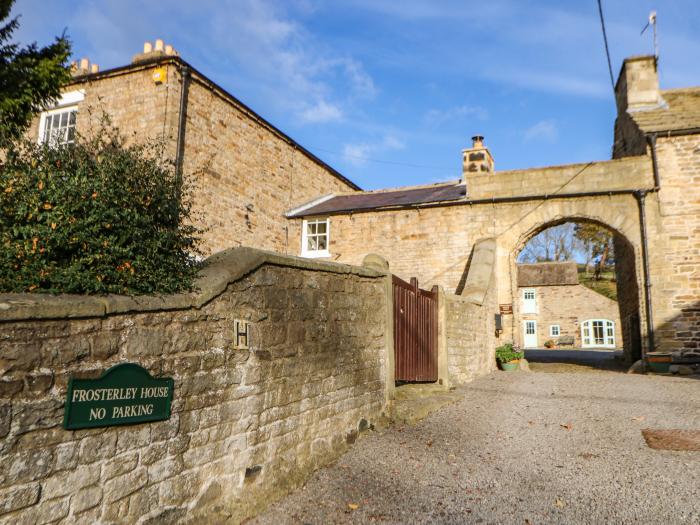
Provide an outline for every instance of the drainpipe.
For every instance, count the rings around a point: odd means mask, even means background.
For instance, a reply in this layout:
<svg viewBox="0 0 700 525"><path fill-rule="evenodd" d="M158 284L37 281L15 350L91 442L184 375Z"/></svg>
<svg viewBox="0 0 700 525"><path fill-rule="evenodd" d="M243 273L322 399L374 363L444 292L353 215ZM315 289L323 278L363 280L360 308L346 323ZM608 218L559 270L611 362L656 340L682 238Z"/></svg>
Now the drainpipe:
<svg viewBox="0 0 700 525"><path fill-rule="evenodd" d="M178 213L179 215L179 211L181 196L181 191L183 180L183 167L185 140L187 105L190 79L191 75L189 67L183 64L179 67L181 78L181 87L179 107L179 115L177 131L177 145L175 163L176 186Z"/></svg>
<svg viewBox="0 0 700 525"><path fill-rule="evenodd" d="M650 275L648 255L648 244L646 223L645 202L645 198L649 190L636 190L634 195L638 203L640 222L640 227L642 250L643 271L645 286L644 285L646 314L647 332L648 348L653 352L655 348L654 336L653 313L652 308ZM646 352L643 345L642 350L642 360L646 363Z"/></svg>
<svg viewBox="0 0 700 525"><path fill-rule="evenodd" d="M651 154L652 166L654 185L654 190L660 189L660 180L658 166L656 147L657 133L652 133L647 135L646 136L647 142L649 146Z"/></svg>

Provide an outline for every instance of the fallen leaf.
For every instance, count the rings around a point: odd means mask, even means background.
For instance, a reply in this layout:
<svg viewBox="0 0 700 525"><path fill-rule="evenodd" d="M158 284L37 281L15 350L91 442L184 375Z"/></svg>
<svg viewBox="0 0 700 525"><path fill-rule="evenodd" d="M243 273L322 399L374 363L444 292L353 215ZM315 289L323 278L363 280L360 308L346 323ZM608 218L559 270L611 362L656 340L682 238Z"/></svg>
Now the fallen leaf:
<svg viewBox="0 0 700 525"><path fill-rule="evenodd" d="M632 417L631 420L634 421L640 422L645 420L647 418L644 416L635 416L637 417Z"/></svg>
<svg viewBox="0 0 700 525"><path fill-rule="evenodd" d="M348 505L347 505L350 510L355 510L359 508L359 506L358 504L348 503Z"/></svg>
<svg viewBox="0 0 700 525"><path fill-rule="evenodd" d="M556 499L555 504L556 507L562 508L566 505L564 501L560 499Z"/></svg>
<svg viewBox="0 0 700 525"><path fill-rule="evenodd" d="M564 424L560 424L561 427L566 429L567 431L571 431L573 427L574 426L570 423L566 423Z"/></svg>
<svg viewBox="0 0 700 525"><path fill-rule="evenodd" d="M425 444L429 447L432 447L433 442L432 441L432 440L429 441Z"/></svg>

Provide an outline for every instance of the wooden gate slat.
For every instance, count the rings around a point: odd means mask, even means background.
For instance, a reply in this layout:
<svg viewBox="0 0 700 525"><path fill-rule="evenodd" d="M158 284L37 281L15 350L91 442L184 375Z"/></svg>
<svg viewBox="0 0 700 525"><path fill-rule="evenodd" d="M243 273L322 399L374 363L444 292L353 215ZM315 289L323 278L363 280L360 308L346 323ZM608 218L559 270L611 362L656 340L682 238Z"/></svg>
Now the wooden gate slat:
<svg viewBox="0 0 700 525"><path fill-rule="evenodd" d="M417 381L432 382L437 381L437 292L435 288L430 291L420 289L414 277L409 284L393 275L394 321L395 374L396 381Z"/></svg>

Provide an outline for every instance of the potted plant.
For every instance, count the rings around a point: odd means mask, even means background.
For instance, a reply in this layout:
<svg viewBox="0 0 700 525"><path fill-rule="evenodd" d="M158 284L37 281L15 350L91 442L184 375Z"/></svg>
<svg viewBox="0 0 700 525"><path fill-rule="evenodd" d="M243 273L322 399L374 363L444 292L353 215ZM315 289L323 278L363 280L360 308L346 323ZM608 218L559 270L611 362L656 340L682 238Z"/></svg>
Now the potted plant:
<svg viewBox="0 0 700 525"><path fill-rule="evenodd" d="M544 346L546 347L544 348L551 349L556 348L556 343L555 341L550 339L550 340L545 341Z"/></svg>
<svg viewBox="0 0 700 525"><path fill-rule="evenodd" d="M518 369L520 359L524 358L524 353L515 348L512 343L507 343L496 348L496 359L502 370L507 371L513 371Z"/></svg>

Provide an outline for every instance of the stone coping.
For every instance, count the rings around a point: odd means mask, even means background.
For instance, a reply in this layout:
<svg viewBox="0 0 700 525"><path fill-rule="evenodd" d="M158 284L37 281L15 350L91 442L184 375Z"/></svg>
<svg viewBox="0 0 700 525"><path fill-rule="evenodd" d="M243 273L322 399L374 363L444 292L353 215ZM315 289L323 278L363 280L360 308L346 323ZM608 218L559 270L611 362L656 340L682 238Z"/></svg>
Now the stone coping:
<svg viewBox="0 0 700 525"><path fill-rule="evenodd" d="M464 288L461 295L463 299L477 305L483 305L491 282L495 264L496 252L496 240L493 238L483 238L476 241L474 245L471 263Z"/></svg>
<svg viewBox="0 0 700 525"><path fill-rule="evenodd" d="M27 320L102 317L113 314L156 311L179 310L201 307L225 291L229 284L237 281L266 264L299 269L344 274L352 274L365 277L384 277L386 273L369 268L325 261L313 260L245 247L239 247L218 252L207 259L195 282L196 291L162 296L147 295L139 296L109 295L76 295L68 294L54 295L34 293L12 294L0 294L0 322Z"/></svg>

